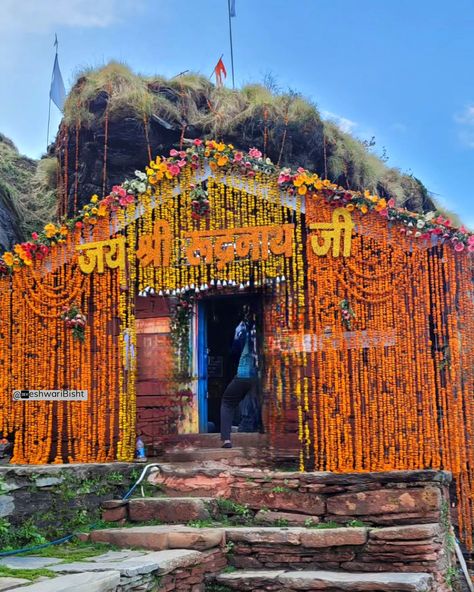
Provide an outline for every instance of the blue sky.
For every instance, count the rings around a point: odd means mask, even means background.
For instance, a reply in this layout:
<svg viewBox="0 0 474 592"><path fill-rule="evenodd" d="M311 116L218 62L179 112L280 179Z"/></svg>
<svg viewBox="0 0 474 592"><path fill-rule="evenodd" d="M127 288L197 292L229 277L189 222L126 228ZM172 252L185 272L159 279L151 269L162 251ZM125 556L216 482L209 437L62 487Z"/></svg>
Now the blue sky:
<svg viewBox="0 0 474 592"><path fill-rule="evenodd" d="M473 185L474 131L474 4L469 0L251 0L236 0L237 17L233 21L237 85L261 80L270 71L283 88L291 87L315 101L321 111L338 120L343 128L365 139L375 136L379 153L385 145L390 164L419 177L444 205L459 213L466 224L474 229ZM226 0L0 0L0 131L12 138L22 153L37 158L45 148L50 78L54 58L53 39L56 31L60 42L60 64L67 90L81 68L101 65L112 59L123 61L140 73L174 75L188 68L209 75L221 53L230 72ZM53 131L59 122L59 112L52 107Z"/></svg>

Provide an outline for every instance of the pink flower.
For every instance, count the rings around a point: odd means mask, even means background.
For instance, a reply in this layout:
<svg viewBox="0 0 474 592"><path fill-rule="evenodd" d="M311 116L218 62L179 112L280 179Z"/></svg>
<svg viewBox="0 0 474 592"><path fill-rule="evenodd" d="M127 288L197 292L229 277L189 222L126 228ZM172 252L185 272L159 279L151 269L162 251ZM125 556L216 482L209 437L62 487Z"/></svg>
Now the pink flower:
<svg viewBox="0 0 474 592"><path fill-rule="evenodd" d="M242 161L243 157L243 153L241 152L236 152L234 156L234 160L235 162L239 162Z"/></svg>
<svg viewBox="0 0 474 592"><path fill-rule="evenodd" d="M123 207L127 206L129 202L128 201L127 197L126 196L124 197L120 197L119 200L119 204Z"/></svg>
<svg viewBox="0 0 474 592"><path fill-rule="evenodd" d="M430 231L434 234L438 235L442 234L442 229L438 227L435 228Z"/></svg>
<svg viewBox="0 0 474 592"><path fill-rule="evenodd" d="M279 185L280 184L284 183L289 182L291 178L289 174L285 173L280 173L278 180Z"/></svg>
<svg viewBox="0 0 474 592"><path fill-rule="evenodd" d="M115 186L113 189L114 192L120 197L126 197L127 193L125 189L123 187L119 186Z"/></svg>
<svg viewBox="0 0 474 592"><path fill-rule="evenodd" d="M31 234L33 240L38 240L38 234L37 232L33 232L32 235Z"/></svg>
<svg viewBox="0 0 474 592"><path fill-rule="evenodd" d="M131 194L128 194L126 198L127 203L130 204L134 202L135 198L135 196Z"/></svg>
<svg viewBox="0 0 474 592"><path fill-rule="evenodd" d="M395 206L395 200L392 198L387 202L387 206L390 208L394 208Z"/></svg>
<svg viewBox="0 0 474 592"><path fill-rule="evenodd" d="M178 152L176 149L171 149L170 151L170 155L171 157L175 157L178 156L179 153Z"/></svg>
<svg viewBox="0 0 474 592"><path fill-rule="evenodd" d="M463 251L465 247L463 243L459 241L455 243L454 247L455 251L459 252Z"/></svg>
<svg viewBox="0 0 474 592"><path fill-rule="evenodd" d="M433 220L437 224L444 224L444 219L441 215L439 216Z"/></svg>
<svg viewBox="0 0 474 592"><path fill-rule="evenodd" d="M180 168L184 167L187 163L186 164L186 160L182 159L178 161L177 164Z"/></svg>
<svg viewBox="0 0 474 592"><path fill-rule="evenodd" d="M201 140L197 138L198 139L194 139L193 144L196 146L201 146L202 144L202 140Z"/></svg>
<svg viewBox="0 0 474 592"><path fill-rule="evenodd" d="M301 174L305 172L305 169L302 167L298 167L297 172Z"/></svg>
<svg viewBox="0 0 474 592"><path fill-rule="evenodd" d="M470 235L468 239L468 245L474 245L474 234L472 235Z"/></svg>
<svg viewBox="0 0 474 592"><path fill-rule="evenodd" d="M186 152L182 150L180 152L179 150L179 154L178 152L180 158L182 159L186 157Z"/></svg>
<svg viewBox="0 0 474 592"><path fill-rule="evenodd" d="M252 164L248 161L245 162L245 167L247 168L251 168L252 166Z"/></svg>
<svg viewBox="0 0 474 592"><path fill-rule="evenodd" d="M381 216L388 217L388 210L389 209L385 208L381 210L380 209L379 213Z"/></svg>
<svg viewBox="0 0 474 592"><path fill-rule="evenodd" d="M253 158L261 158L262 156L262 152L259 150L255 148L251 148L249 151L249 156Z"/></svg>
<svg viewBox="0 0 474 592"><path fill-rule="evenodd" d="M168 165L168 169L170 173L174 176L175 176L179 175L180 171L180 167L178 165L174 164L172 165Z"/></svg>
<svg viewBox="0 0 474 592"><path fill-rule="evenodd" d="M467 249L469 253L474 253L474 242L473 244L469 244Z"/></svg>

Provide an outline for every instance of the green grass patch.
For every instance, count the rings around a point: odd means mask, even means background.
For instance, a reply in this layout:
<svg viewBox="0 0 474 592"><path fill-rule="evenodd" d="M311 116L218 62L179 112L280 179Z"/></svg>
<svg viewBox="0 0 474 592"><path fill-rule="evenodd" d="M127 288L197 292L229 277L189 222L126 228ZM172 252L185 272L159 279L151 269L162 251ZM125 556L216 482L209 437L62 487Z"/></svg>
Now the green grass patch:
<svg viewBox="0 0 474 592"><path fill-rule="evenodd" d="M5 577L20 578L28 580L33 581L41 577L56 577L58 574L50 570L44 568L40 569L14 569L3 566L0 565L0 577Z"/></svg>
<svg viewBox="0 0 474 592"><path fill-rule="evenodd" d="M23 555L31 555L43 557L51 557L63 559L67 561L80 561L87 558L97 556L112 550L118 550L117 547L104 543L91 543L77 540L57 545L50 546L37 551Z"/></svg>

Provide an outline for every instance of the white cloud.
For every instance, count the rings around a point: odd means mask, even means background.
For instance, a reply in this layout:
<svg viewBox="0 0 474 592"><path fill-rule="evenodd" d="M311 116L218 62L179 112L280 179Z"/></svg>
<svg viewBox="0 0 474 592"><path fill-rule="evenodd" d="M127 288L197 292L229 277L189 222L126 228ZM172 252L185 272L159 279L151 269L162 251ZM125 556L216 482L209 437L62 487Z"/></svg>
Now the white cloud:
<svg viewBox="0 0 474 592"><path fill-rule="evenodd" d="M454 119L458 126L458 137L462 144L470 148L474 148L474 105L468 105L465 109L461 114L455 115Z"/></svg>
<svg viewBox="0 0 474 592"><path fill-rule="evenodd" d="M46 33L51 32L58 27L72 27L105 28L119 21L132 11L140 7L141 0L0 0L0 31L5 32L38 33Z"/></svg>
<svg viewBox="0 0 474 592"><path fill-rule="evenodd" d="M329 111L324 110L320 112L324 117L332 121L344 132L349 133L353 133L356 128L359 127L357 123L347 118L338 115Z"/></svg>

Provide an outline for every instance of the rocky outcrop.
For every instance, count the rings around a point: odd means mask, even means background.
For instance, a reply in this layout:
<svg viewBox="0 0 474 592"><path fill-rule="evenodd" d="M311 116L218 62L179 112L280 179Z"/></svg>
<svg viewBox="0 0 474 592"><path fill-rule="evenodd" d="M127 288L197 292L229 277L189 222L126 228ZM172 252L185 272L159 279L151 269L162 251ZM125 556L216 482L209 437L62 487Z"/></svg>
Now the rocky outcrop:
<svg viewBox="0 0 474 592"><path fill-rule="evenodd" d="M435 209L426 189L418 179L389 166L372 152L370 146L345 133L330 121L324 121L315 105L295 93L280 93L257 84L249 85L238 90L214 87L206 77L190 74L167 80L157 77L154 81L140 77L121 64L111 63L101 69L87 72L77 80L66 103L64 120L56 141L56 151L61 167L61 209L70 212L87 201L94 192L100 196L147 164L150 156L167 155L170 149L198 137L219 139L245 150L255 145L280 166L305 167L342 186L355 190L369 189L384 197L393 197L398 203L416 211L426 211Z"/></svg>
<svg viewBox="0 0 474 592"><path fill-rule="evenodd" d="M15 243L20 241L23 237L17 194L26 192L26 187L33 174L36 167L35 162L20 156L14 144L6 137L0 134L0 253L10 248Z"/></svg>

